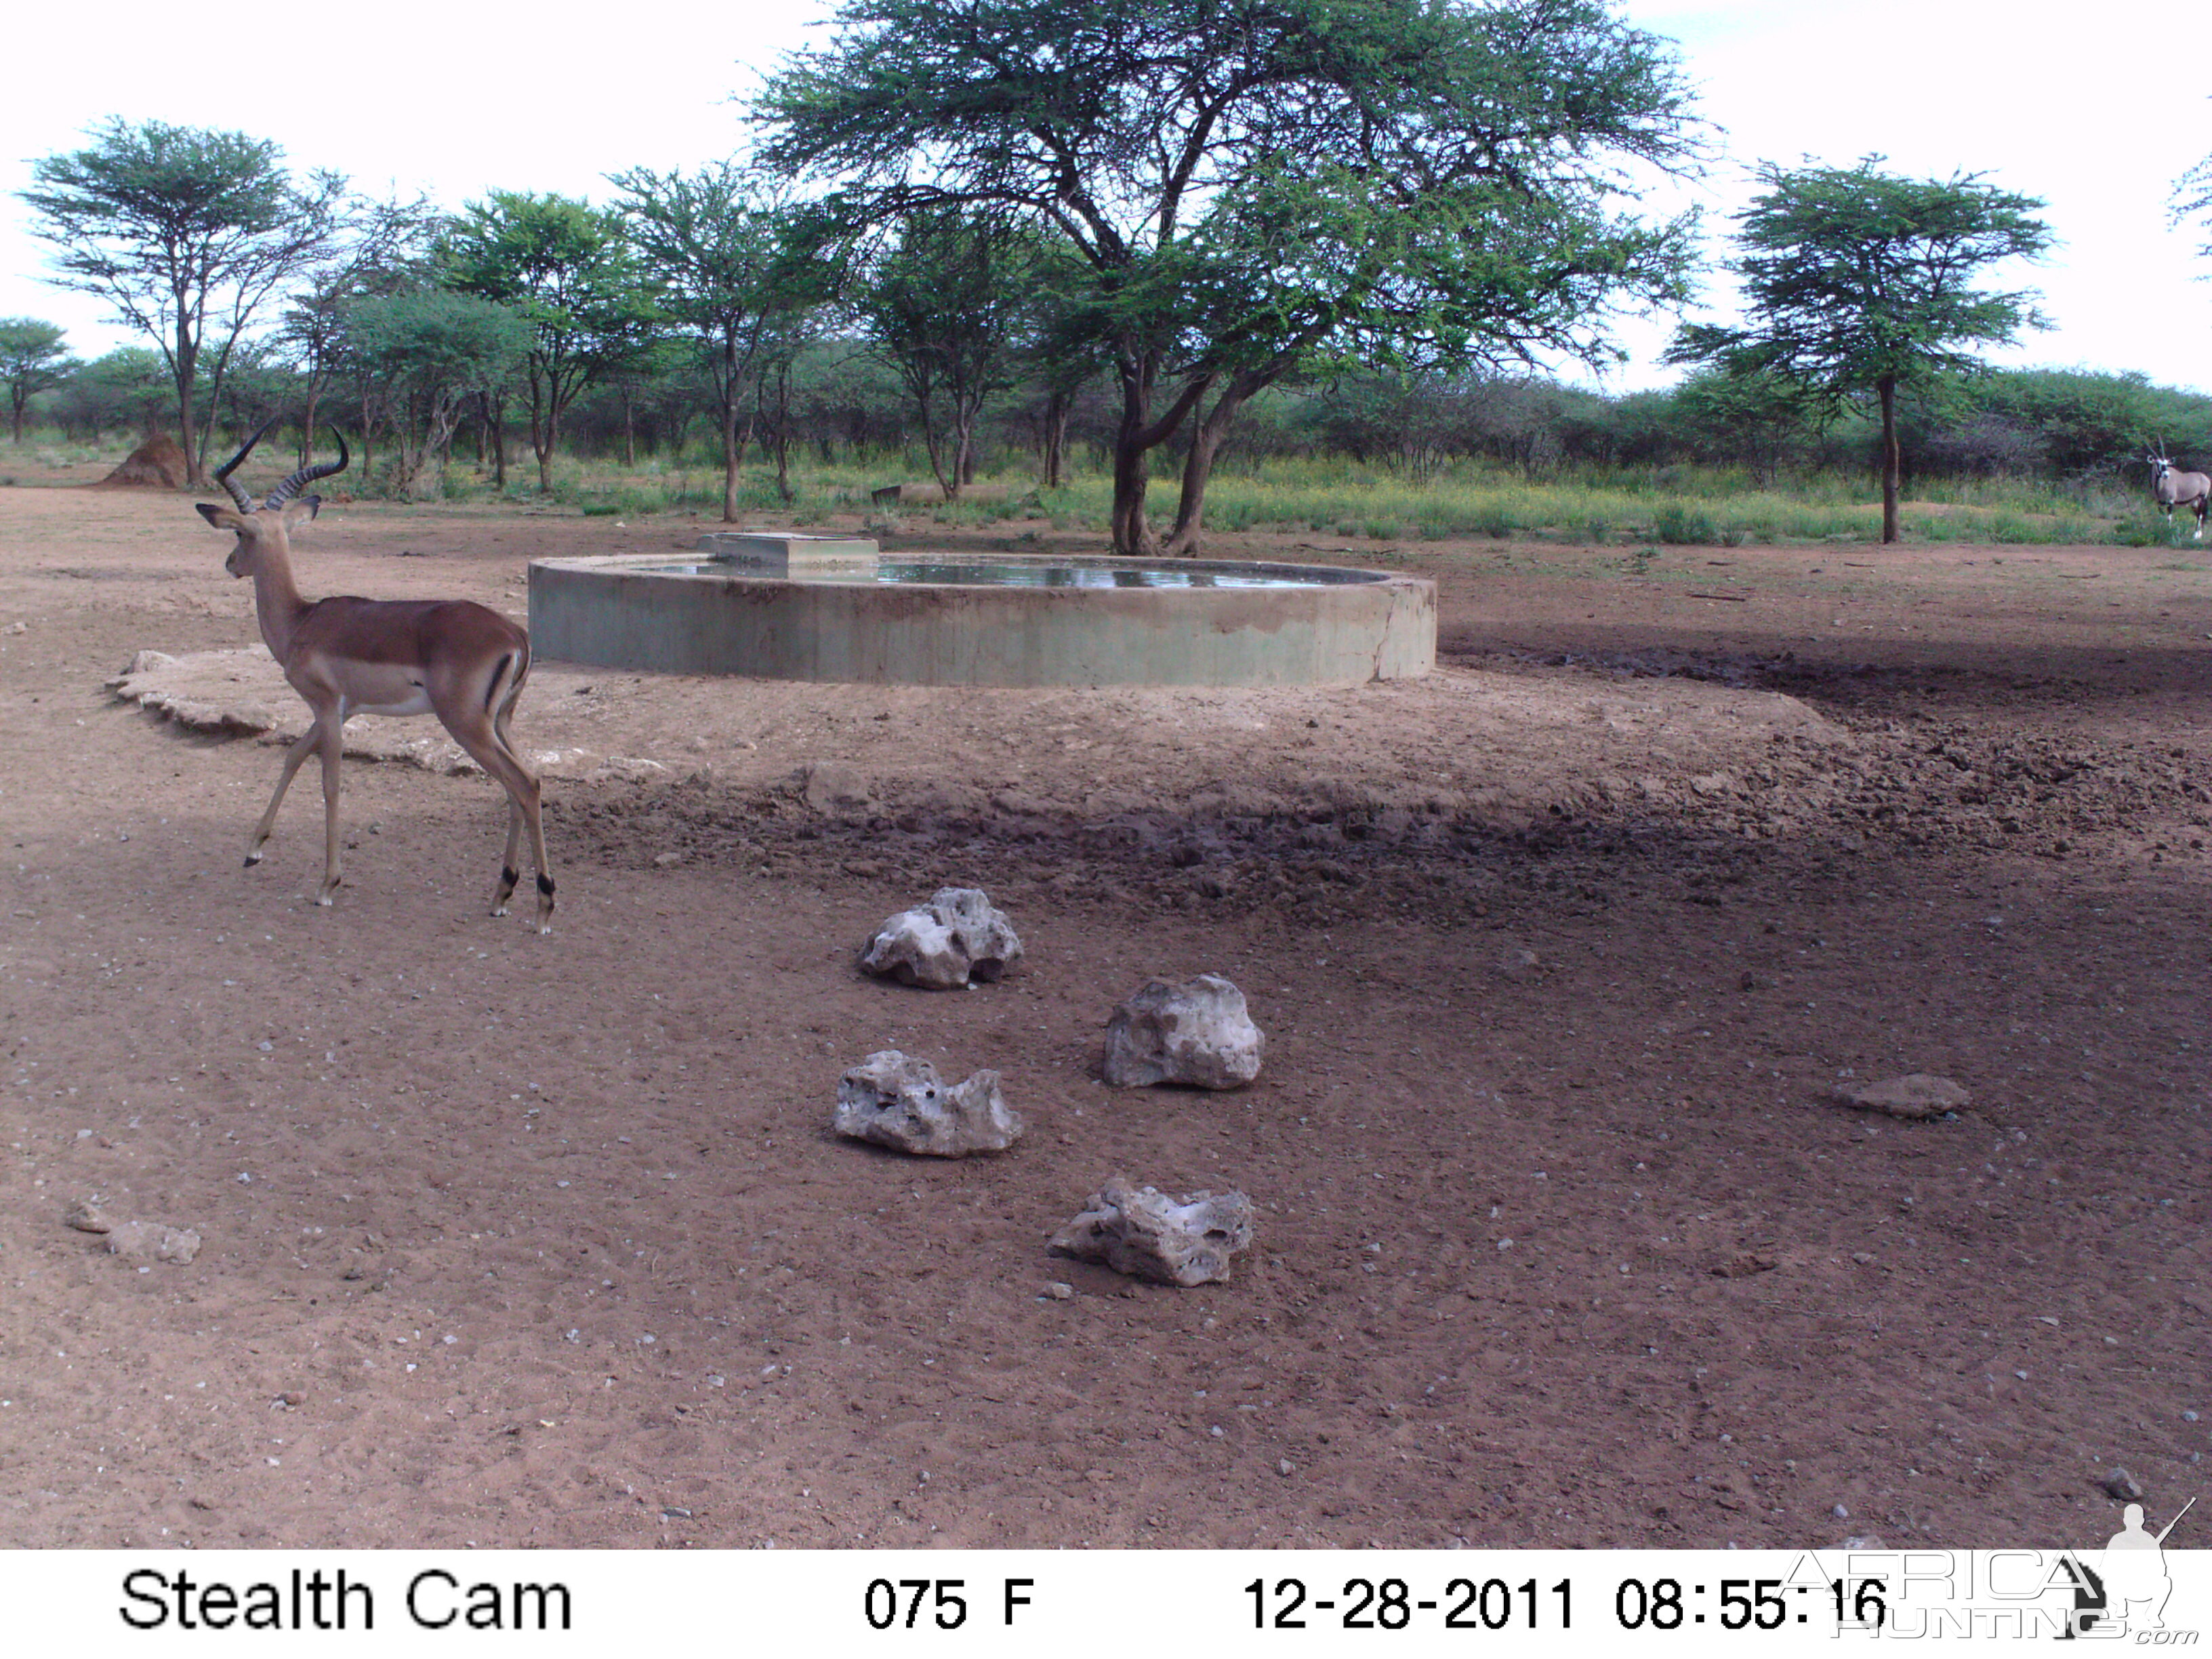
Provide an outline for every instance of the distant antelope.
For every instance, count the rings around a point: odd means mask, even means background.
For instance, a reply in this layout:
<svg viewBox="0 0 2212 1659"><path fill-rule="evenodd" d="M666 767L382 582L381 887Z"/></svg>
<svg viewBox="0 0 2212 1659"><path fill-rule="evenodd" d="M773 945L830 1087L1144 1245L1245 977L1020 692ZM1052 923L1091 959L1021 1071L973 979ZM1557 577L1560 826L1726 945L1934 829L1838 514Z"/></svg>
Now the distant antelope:
<svg viewBox="0 0 2212 1659"><path fill-rule="evenodd" d="M2202 472L2176 471L2161 449L2160 453L2145 458L2152 471L2154 501L2163 508L2171 526L2176 504L2192 510L2196 521L2195 540L2203 538L2208 514L2208 505L2212 505L2212 477Z"/></svg>
<svg viewBox="0 0 2212 1659"><path fill-rule="evenodd" d="M197 510L212 525L237 534L225 568L234 577L253 577L259 630L272 655L313 713L313 727L290 747L272 799L249 841L245 863L258 864L287 790L309 754L321 753L325 814L325 870L317 903L328 907L341 880L338 810L343 726L355 713L410 717L433 713L465 750L504 787L511 801L506 851L490 913L504 916L519 878L515 863L526 825L537 867L538 932L549 933L556 886L548 869L541 823L539 784L515 755L507 731L532 660L526 631L501 614L471 600L398 601L337 596L310 602L301 597L289 565L289 531L317 515L319 496L295 496L305 484L343 471L350 456L341 434L338 461L294 471L259 505L230 477L274 422L264 424L216 475L236 506L200 502Z"/></svg>

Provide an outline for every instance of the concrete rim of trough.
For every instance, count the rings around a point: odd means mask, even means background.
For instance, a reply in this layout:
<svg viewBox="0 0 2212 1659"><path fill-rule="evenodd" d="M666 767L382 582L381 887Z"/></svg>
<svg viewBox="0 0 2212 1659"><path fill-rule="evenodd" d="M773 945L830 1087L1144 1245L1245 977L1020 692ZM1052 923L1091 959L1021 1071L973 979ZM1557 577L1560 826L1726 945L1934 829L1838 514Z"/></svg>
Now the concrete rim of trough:
<svg viewBox="0 0 2212 1659"><path fill-rule="evenodd" d="M719 569L689 572L669 567L712 562L672 554L596 556L532 561L529 567L530 624L537 658L627 670L828 682L1024 687L1115 685L1311 686L1420 677L1436 663L1436 586L1425 578L1342 568L1228 561L1153 561L977 552L902 556L898 562L1015 564L1277 576L1301 585L1270 587L1087 587L790 580Z"/></svg>

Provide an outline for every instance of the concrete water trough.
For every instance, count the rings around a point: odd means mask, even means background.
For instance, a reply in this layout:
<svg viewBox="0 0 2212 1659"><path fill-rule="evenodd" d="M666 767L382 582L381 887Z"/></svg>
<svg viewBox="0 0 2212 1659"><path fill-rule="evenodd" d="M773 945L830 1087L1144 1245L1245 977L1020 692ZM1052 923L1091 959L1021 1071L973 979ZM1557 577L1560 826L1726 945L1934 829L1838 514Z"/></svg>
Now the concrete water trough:
<svg viewBox="0 0 2212 1659"><path fill-rule="evenodd" d="M813 681L981 686L1130 685L1278 686L1351 684L1420 676L1435 665L1435 585L1425 580L1349 568L1220 561L1141 561L980 554L881 555L872 542L851 538L720 533L704 538L692 555L580 557L534 561L529 567L530 626L537 657L612 668Z"/></svg>

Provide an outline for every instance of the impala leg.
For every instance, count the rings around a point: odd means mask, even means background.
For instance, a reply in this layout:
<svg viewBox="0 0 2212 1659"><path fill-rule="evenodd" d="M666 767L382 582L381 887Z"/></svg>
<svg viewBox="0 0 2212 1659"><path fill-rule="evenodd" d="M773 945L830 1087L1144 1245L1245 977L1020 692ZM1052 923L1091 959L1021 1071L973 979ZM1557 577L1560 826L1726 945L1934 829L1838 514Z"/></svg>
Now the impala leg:
<svg viewBox="0 0 2212 1659"><path fill-rule="evenodd" d="M500 878L493 897L491 915L504 916L510 913L509 902L519 879L517 860L522 841L523 818L520 804L510 793L507 834Z"/></svg>
<svg viewBox="0 0 2212 1659"><path fill-rule="evenodd" d="M272 833L281 805L296 775L310 754L317 751L320 744L320 725L319 720L289 747L276 789L261 819L250 836L243 863L248 868L262 861L262 848Z"/></svg>
<svg viewBox="0 0 2212 1659"><path fill-rule="evenodd" d="M329 907L342 879L341 853L338 822L343 746L343 719L325 719L322 723L322 766L325 823L325 872L316 901L319 906Z"/></svg>
<svg viewBox="0 0 2212 1659"><path fill-rule="evenodd" d="M513 809L505 868L516 868L516 830L526 826L529 834L538 892L538 931L541 935L550 933L556 887L550 872L542 826L542 788L537 777L526 770L515 756L509 733L509 722L522 685L519 678L495 717L494 735L502 750L508 756L527 786L526 794L510 794Z"/></svg>
<svg viewBox="0 0 2212 1659"><path fill-rule="evenodd" d="M526 829L538 872L538 932L549 933L556 887L548 870L542 828L540 785L511 750L503 729L506 709L498 720L447 725L451 734L507 793L510 805L507 846L491 912L495 916L507 914L507 902L520 878L516 860L523 831Z"/></svg>

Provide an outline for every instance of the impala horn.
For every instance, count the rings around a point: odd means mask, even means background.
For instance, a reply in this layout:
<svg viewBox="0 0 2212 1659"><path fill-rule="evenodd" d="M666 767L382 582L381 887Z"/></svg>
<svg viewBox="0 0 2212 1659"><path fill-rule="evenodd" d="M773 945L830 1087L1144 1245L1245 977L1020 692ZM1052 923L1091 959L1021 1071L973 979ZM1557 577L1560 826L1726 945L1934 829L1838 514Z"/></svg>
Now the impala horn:
<svg viewBox="0 0 2212 1659"><path fill-rule="evenodd" d="M249 437L238 453L213 475L215 481L222 485L240 511L250 514L256 510L255 503L242 486L232 480L231 474L247 457L261 439L279 417L272 416Z"/></svg>
<svg viewBox="0 0 2212 1659"><path fill-rule="evenodd" d="M349 451L342 433L333 425L330 429L339 447L339 458L333 463L304 467L294 472L274 489L266 499L264 509L273 511L283 506L305 485L319 479L343 471L349 461Z"/></svg>

